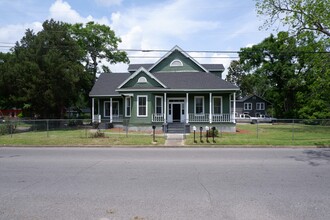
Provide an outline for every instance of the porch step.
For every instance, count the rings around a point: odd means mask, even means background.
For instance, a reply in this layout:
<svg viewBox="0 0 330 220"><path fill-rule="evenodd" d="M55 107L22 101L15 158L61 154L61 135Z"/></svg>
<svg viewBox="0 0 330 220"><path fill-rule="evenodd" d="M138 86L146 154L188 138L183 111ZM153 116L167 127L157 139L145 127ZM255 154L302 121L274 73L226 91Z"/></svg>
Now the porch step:
<svg viewBox="0 0 330 220"><path fill-rule="evenodd" d="M185 133L185 124L183 123L169 123L167 126L167 133Z"/></svg>

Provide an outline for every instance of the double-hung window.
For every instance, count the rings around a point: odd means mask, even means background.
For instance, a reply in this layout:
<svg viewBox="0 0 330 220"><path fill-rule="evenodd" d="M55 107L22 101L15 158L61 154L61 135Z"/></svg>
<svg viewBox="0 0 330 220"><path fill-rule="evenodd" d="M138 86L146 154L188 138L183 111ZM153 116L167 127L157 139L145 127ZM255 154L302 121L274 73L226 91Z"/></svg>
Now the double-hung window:
<svg viewBox="0 0 330 220"><path fill-rule="evenodd" d="M256 110L265 110L265 103L263 102L257 102L256 105Z"/></svg>
<svg viewBox="0 0 330 220"><path fill-rule="evenodd" d="M194 101L195 101L194 106L195 111L194 113L198 115L198 114L201 115L199 114L204 114L204 97L202 96L195 96Z"/></svg>
<svg viewBox="0 0 330 220"><path fill-rule="evenodd" d="M131 117L131 97L125 97L125 117Z"/></svg>
<svg viewBox="0 0 330 220"><path fill-rule="evenodd" d="M213 114L222 114L222 97L220 96L214 96L213 99Z"/></svg>
<svg viewBox="0 0 330 220"><path fill-rule="evenodd" d="M156 96L155 99L155 113L158 115L162 115L163 113L163 97L161 96Z"/></svg>
<svg viewBox="0 0 330 220"><path fill-rule="evenodd" d="M252 103L244 103L244 110L252 110Z"/></svg>
<svg viewBox="0 0 330 220"><path fill-rule="evenodd" d="M145 95L139 95L141 96L137 96L137 103L138 101L137 109L137 116L140 117L146 117L148 116L147 111L148 113L147 104L147 96Z"/></svg>

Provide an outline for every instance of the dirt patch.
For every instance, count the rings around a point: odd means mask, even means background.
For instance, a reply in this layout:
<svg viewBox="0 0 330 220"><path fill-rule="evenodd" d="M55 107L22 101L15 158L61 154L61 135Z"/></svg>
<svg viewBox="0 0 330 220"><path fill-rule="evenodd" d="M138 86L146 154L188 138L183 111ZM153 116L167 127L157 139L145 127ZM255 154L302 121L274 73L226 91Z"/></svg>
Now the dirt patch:
<svg viewBox="0 0 330 220"><path fill-rule="evenodd" d="M236 129L236 133L243 134L248 134L253 133L251 131L247 130L240 129Z"/></svg>

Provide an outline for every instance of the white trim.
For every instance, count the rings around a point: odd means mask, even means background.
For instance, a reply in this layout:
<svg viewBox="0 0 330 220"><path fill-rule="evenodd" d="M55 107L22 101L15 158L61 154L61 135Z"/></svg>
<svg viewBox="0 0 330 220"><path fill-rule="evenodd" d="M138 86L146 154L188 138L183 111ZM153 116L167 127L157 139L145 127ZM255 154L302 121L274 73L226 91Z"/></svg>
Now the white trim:
<svg viewBox="0 0 330 220"><path fill-rule="evenodd" d="M179 67L183 66L183 65L182 61L178 59L174 59L170 64L170 67Z"/></svg>
<svg viewBox="0 0 330 220"><path fill-rule="evenodd" d="M167 119L169 123L173 122L173 104L180 104L180 120L181 122L185 122L186 118L186 114L188 114L187 110L185 108L186 98L184 97L169 97L171 98L167 98L167 110L166 115L167 113ZM184 114L182 114L182 109L184 112Z"/></svg>
<svg viewBox="0 0 330 220"><path fill-rule="evenodd" d="M164 93L164 123L167 123L167 93Z"/></svg>
<svg viewBox="0 0 330 220"><path fill-rule="evenodd" d="M209 93L209 122L212 123L212 93Z"/></svg>
<svg viewBox="0 0 330 220"><path fill-rule="evenodd" d="M166 58L176 50L177 50L192 61L193 62L203 70L206 72L210 72L200 64L192 57L186 52L182 50L179 46L175 45L177 46L175 46L161 58L152 66L148 69L150 71L155 67L162 61Z"/></svg>
<svg viewBox="0 0 330 220"><path fill-rule="evenodd" d="M232 117L233 123L236 123L235 115L236 111L236 94L234 91L233 96L233 112Z"/></svg>
<svg viewBox="0 0 330 220"><path fill-rule="evenodd" d="M212 109L212 113L216 115L223 114L223 97L221 96L213 96L212 99L213 104ZM220 111L221 109L220 113L215 113L214 110L215 104L214 103L214 99L217 99L215 98L220 98L221 102Z"/></svg>
<svg viewBox="0 0 330 220"><path fill-rule="evenodd" d="M131 117L132 104L131 100L131 96L126 96L125 99L125 105L124 105L125 107L124 112L125 110L125 117ZM127 100L129 100L129 106L130 110L128 115L127 113L127 106L128 108L127 102L128 104Z"/></svg>
<svg viewBox="0 0 330 220"><path fill-rule="evenodd" d="M265 110L265 102L256 102L256 110L260 111ZM264 108L258 108L258 104L260 105ZM261 104L262 104L263 105L261 105Z"/></svg>
<svg viewBox="0 0 330 220"><path fill-rule="evenodd" d="M137 98L137 117L148 117L148 96L146 95L138 95ZM140 105L139 104L139 100L140 96L142 99L143 97L146 98L146 107L145 105L146 110L146 114L144 115L140 115L139 113L139 109Z"/></svg>
<svg viewBox="0 0 330 220"><path fill-rule="evenodd" d="M189 121L189 93L186 93L186 112L185 110L186 118L186 122L188 125Z"/></svg>
<svg viewBox="0 0 330 220"><path fill-rule="evenodd" d="M95 102L94 104L95 100L96 99L92 98L92 122L94 122L95 117L94 114L95 116L94 110L95 112Z"/></svg>
<svg viewBox="0 0 330 220"><path fill-rule="evenodd" d="M164 89L149 89L145 88L147 89L143 89L143 91L152 91L169 92L173 92L171 91L177 92L175 91L184 92L208 92L212 91L213 92L217 91L222 92L222 91L229 92L227 91L232 92L240 90L238 89ZM140 91L142 90L130 89L118 89L115 91L124 92L129 92ZM100 97L102 97L101 95Z"/></svg>
<svg viewBox="0 0 330 220"><path fill-rule="evenodd" d="M146 77L143 76L139 77L139 78L137 82L138 83L148 83L148 79L147 81Z"/></svg>
<svg viewBox="0 0 330 220"><path fill-rule="evenodd" d="M157 114L163 114L164 113L164 109L163 96L155 96L155 100L154 113ZM161 100L161 113L157 113L157 99L160 98Z"/></svg>
<svg viewBox="0 0 330 220"><path fill-rule="evenodd" d="M244 104L243 109L246 110L252 110L253 108L253 106L251 102L244 102L243 106ZM250 106L252 108L246 108L246 105Z"/></svg>
<svg viewBox="0 0 330 220"><path fill-rule="evenodd" d="M195 96L194 99L194 114L197 115L204 115L205 113L205 105L204 107L205 103L205 97L203 96ZM196 99L198 98L202 98L202 113L196 113Z"/></svg>
<svg viewBox="0 0 330 220"><path fill-rule="evenodd" d="M143 72L151 78L158 82L163 88L167 88L164 84L151 73L149 71L142 67L141 66L138 70L129 77L121 84L119 85L117 89L119 89L123 86L130 80L134 78L141 72Z"/></svg>

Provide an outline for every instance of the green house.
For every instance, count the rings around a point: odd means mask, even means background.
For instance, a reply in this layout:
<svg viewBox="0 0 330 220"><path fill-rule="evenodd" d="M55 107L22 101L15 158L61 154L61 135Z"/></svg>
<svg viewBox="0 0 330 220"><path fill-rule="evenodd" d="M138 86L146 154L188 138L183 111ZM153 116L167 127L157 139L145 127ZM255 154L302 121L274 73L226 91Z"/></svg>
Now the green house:
<svg viewBox="0 0 330 220"><path fill-rule="evenodd" d="M177 46L176 46L154 64L130 64L127 73L102 73L89 94L92 99L92 121L96 123L106 124L110 127L117 127L128 126L129 129L140 130L151 130L153 125L158 129L162 129L166 132L188 132L201 127L215 127L224 131L235 131L235 93L239 87L221 79L221 75L224 70L223 64L200 64L187 53Z"/></svg>

